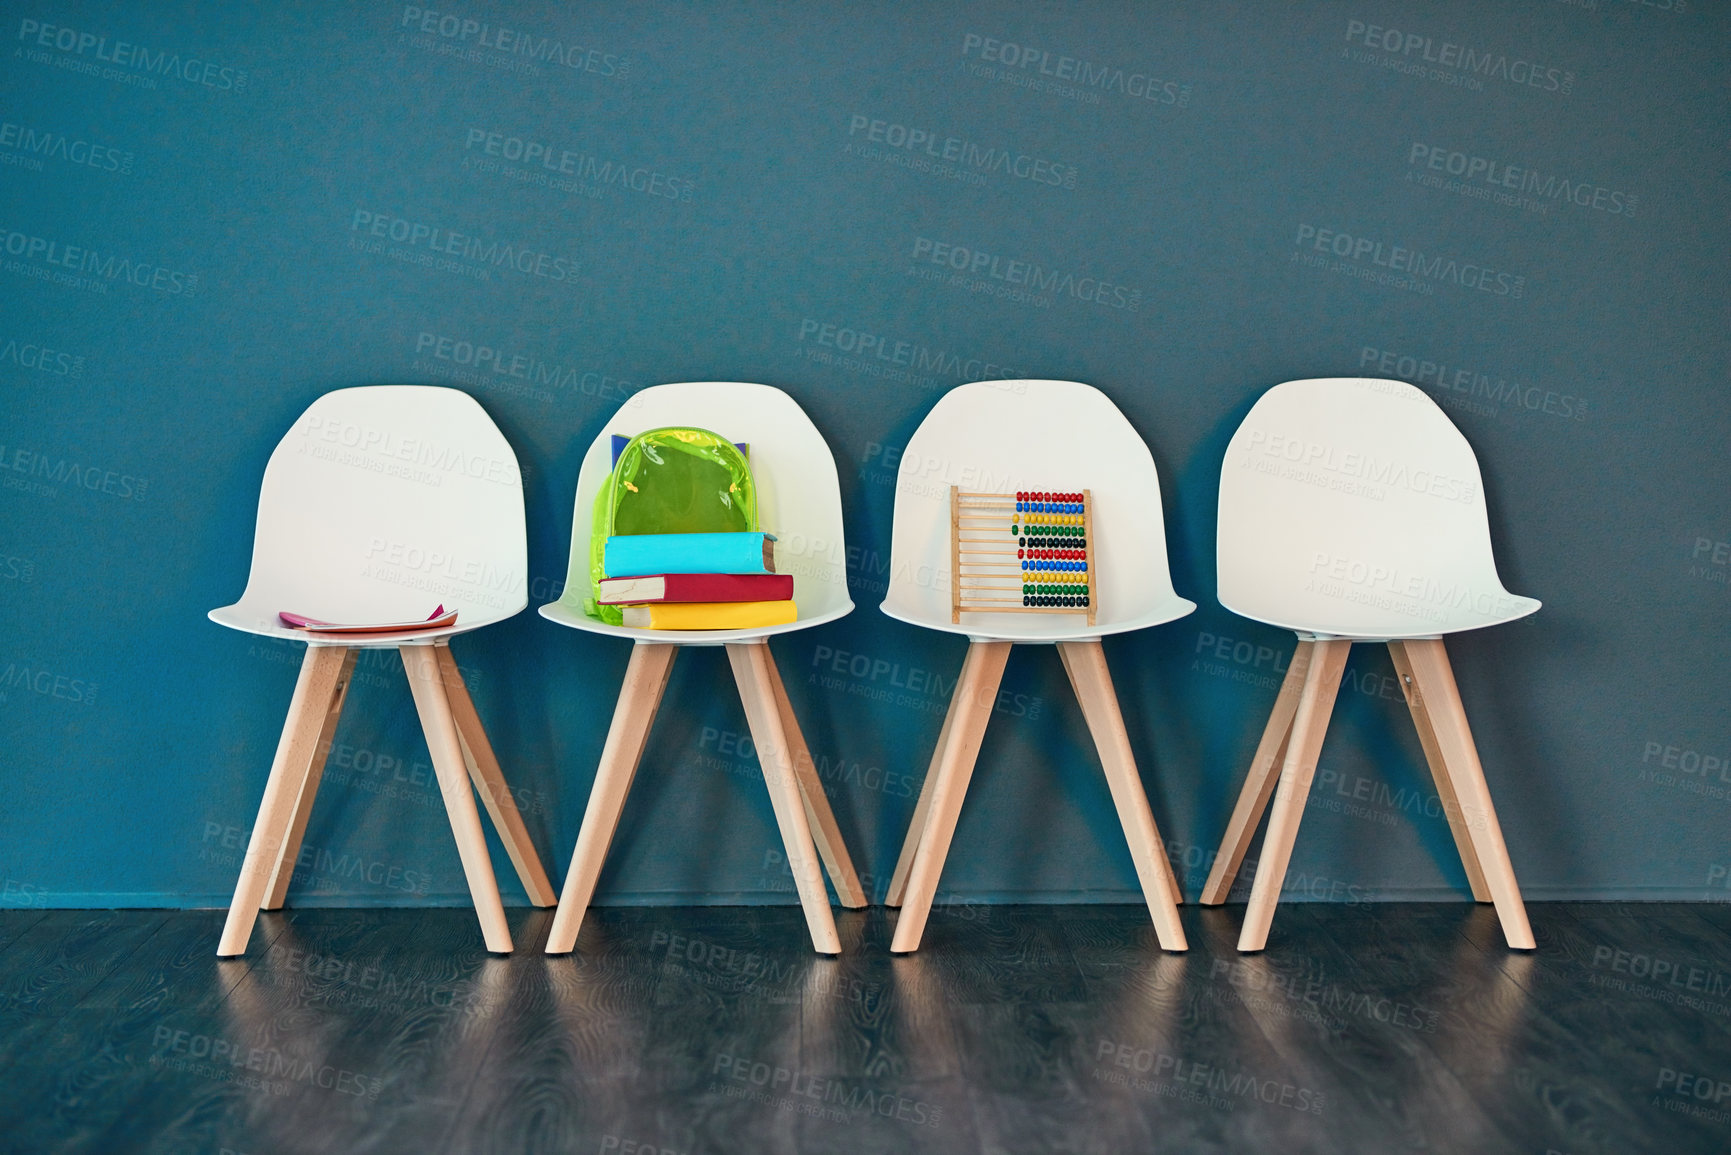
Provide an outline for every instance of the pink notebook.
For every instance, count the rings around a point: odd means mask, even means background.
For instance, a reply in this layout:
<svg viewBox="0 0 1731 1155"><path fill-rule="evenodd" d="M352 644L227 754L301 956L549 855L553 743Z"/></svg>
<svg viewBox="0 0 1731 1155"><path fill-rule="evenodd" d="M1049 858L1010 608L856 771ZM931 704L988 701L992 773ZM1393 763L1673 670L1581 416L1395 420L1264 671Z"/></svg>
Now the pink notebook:
<svg viewBox="0 0 1731 1155"><path fill-rule="evenodd" d="M278 618L289 627L315 633L362 634L373 633L393 633L440 628L452 625L456 622L458 614L456 610L446 611L441 603L427 620L421 621L361 624L328 622L289 612L279 612Z"/></svg>

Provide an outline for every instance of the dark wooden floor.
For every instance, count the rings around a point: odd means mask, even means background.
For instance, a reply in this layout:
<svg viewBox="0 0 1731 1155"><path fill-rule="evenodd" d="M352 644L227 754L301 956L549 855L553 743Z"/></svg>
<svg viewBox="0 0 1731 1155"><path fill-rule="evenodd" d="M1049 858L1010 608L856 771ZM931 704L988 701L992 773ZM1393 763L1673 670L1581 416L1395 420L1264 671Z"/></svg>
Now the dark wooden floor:
<svg viewBox="0 0 1731 1155"><path fill-rule="evenodd" d="M919 955L889 956L893 911L838 912L846 953L834 961L812 955L798 908L594 908L573 957L540 955L551 912L512 911L516 956L489 958L468 910L310 910L263 916L247 959L214 959L221 912L0 911L0 1151L121 1153L576 1152L658 1155L706 1152L1544 1152L1724 1152L1731 1149L1731 905L1532 905L1538 952L1508 953L1488 907L1285 903L1265 954L1241 957L1232 949L1242 908L1183 908L1191 952L1163 956L1142 909L1127 906L963 907L935 910Z"/></svg>

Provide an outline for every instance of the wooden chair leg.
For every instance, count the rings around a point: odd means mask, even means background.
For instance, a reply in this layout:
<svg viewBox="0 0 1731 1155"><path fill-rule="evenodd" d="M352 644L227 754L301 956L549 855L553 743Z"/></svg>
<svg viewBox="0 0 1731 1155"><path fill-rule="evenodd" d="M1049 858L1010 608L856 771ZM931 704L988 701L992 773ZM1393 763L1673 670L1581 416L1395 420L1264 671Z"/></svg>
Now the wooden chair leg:
<svg viewBox="0 0 1731 1155"><path fill-rule="evenodd" d="M1387 644L1434 782L1475 901L1483 904L1492 901L1448 771L1439 746L1434 723L1424 700L1417 690L1404 642L1392 639Z"/></svg>
<svg viewBox="0 0 1731 1155"><path fill-rule="evenodd" d="M244 955L258 913L272 881L299 804L303 784L315 756L320 735L348 659L346 647L309 645L305 654L232 901L219 942L218 957Z"/></svg>
<svg viewBox="0 0 1731 1155"><path fill-rule="evenodd" d="M1312 656L1313 642L1299 639L1228 825L1201 895L1201 904L1216 905L1225 903L1275 786L1286 752L1293 722Z"/></svg>
<svg viewBox="0 0 1731 1155"><path fill-rule="evenodd" d="M554 906L558 899L530 838L453 655L447 644L438 644L433 648L457 730L467 771L512 862L532 905L545 908Z"/></svg>
<svg viewBox="0 0 1731 1155"><path fill-rule="evenodd" d="M868 902L848 852L797 718L794 713L773 655L765 644L764 655L768 674L782 728L789 745L789 754L808 822L817 850L842 906L852 909L863 909Z"/></svg>
<svg viewBox="0 0 1731 1155"><path fill-rule="evenodd" d="M545 949L549 955L572 952L633 781L679 647L675 644L641 642L634 644L590 796Z"/></svg>
<svg viewBox="0 0 1731 1155"><path fill-rule="evenodd" d="M339 723L354 665L359 652L358 647L343 647L345 656L299 792L292 820L277 859L261 910L275 911L283 906L313 806L322 778L323 769Z"/></svg>
<svg viewBox="0 0 1731 1155"><path fill-rule="evenodd" d="M1316 640L1294 720L1245 919L1237 946L1240 951L1257 951L1264 948L1340 682L1352 643L1345 639Z"/></svg>
<svg viewBox="0 0 1731 1155"><path fill-rule="evenodd" d="M955 717L931 786L932 794L924 830L908 874L903 903L891 943L891 953L908 953L918 949L967 788L981 745L1012 643L1003 641L977 641L970 643L970 657L954 690Z"/></svg>
<svg viewBox="0 0 1731 1155"><path fill-rule="evenodd" d="M908 876L926 828L938 770L951 736L961 697L953 692L922 786L890 883L884 905L893 908L903 906ZM969 646L960 678L964 681L972 664L978 660L974 646Z"/></svg>
<svg viewBox="0 0 1731 1155"><path fill-rule="evenodd" d="M726 647L780 832L815 950L821 954L836 955L842 950L823 880L791 749L774 691L766 643L730 643Z"/></svg>
<svg viewBox="0 0 1731 1155"><path fill-rule="evenodd" d="M1057 643L1098 752L1162 949L1177 952L1188 950L1177 908L1180 893L1141 782L1101 643L1096 640Z"/></svg>
<svg viewBox="0 0 1731 1155"><path fill-rule="evenodd" d="M1403 643L1417 695L1432 724L1445 773L1451 779L1462 821L1476 855L1510 948L1530 950L1536 946L1508 853L1443 641L1438 638Z"/></svg>
<svg viewBox="0 0 1731 1155"><path fill-rule="evenodd" d="M465 765L458 733L433 645L400 645L399 650L422 726L488 952L511 953L512 944L501 899Z"/></svg>
<svg viewBox="0 0 1731 1155"><path fill-rule="evenodd" d="M1167 877L1168 885L1175 904L1180 906L1184 904L1183 888L1178 880L1169 858L1162 847L1161 853L1155 856L1155 860ZM1070 651L1066 650L1064 644L1057 644L1057 649L1064 669L1074 689L1076 685L1076 674L1073 668ZM1116 706L1115 689L1112 693L1112 703ZM1122 729L1122 720L1120 711L1118 724ZM1109 669L1106 676L1110 685ZM1080 691L1077 691L1080 703Z"/></svg>

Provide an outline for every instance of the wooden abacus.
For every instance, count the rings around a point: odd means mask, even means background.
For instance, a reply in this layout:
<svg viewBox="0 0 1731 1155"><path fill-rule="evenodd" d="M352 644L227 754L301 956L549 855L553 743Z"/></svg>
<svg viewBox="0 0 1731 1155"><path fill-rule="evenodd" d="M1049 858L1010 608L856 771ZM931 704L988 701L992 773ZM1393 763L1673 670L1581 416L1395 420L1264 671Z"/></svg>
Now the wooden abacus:
<svg viewBox="0 0 1731 1155"><path fill-rule="evenodd" d="M1020 491L1012 493L965 492L951 485L952 622L958 624L963 612L1085 614L1089 627L1095 624L1099 591L1094 579L1091 492Z"/></svg>

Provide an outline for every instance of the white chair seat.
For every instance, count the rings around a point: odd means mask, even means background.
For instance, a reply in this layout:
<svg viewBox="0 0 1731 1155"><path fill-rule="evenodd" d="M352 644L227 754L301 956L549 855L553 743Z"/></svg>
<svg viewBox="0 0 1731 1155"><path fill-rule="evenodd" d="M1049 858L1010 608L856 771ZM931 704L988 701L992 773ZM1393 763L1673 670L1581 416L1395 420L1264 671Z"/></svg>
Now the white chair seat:
<svg viewBox="0 0 1731 1155"><path fill-rule="evenodd" d="M1508 593L1497 607L1501 612L1478 613L1466 605L1438 609L1436 618L1424 618L1424 623L1404 630L1391 630L1387 621L1366 624L1383 628L1355 631L1348 628L1351 624L1336 618L1331 621L1332 630L1318 629L1314 624L1320 615L1294 615L1293 620L1279 620L1269 613L1253 614L1239 608L1224 596L1219 599L1223 607L1241 616L1273 626L1290 629L1303 638L1316 640L1338 638L1359 642L1378 642L1430 638L1503 624L1529 616L1542 607L1538 600Z"/></svg>
<svg viewBox="0 0 1731 1155"><path fill-rule="evenodd" d="M1169 574L1158 473L1146 443L1106 395L1085 383L1016 379L966 384L946 392L916 429L901 457L895 495L889 587L880 610L900 622L969 637L970 645L890 886L888 904L902 907L891 949L903 953L918 948L1012 643L1055 644L1096 745L1160 943L1167 950L1187 949L1176 906L1182 897L1149 808L1099 638L1171 622L1194 611L1195 604L1174 592ZM1085 613L995 613L964 610L953 620L952 486L963 492L1003 494L1031 490L1089 491L1091 520L1088 528L1094 625Z"/></svg>
<svg viewBox="0 0 1731 1155"><path fill-rule="evenodd" d="M843 617L851 611L852 606L832 608L825 613L774 626L733 630L660 630L616 626L596 620L564 600L540 606L539 612L542 617L557 624L592 633L629 638L637 642L703 646L717 646L735 643L764 641L771 637L814 627Z"/></svg>
<svg viewBox="0 0 1731 1155"><path fill-rule="evenodd" d="M1205 904L1224 903L1271 796L1273 805L1239 944L1240 951L1263 950L1349 652L1355 642L1386 642L1476 900L1494 901L1509 945L1530 950L1534 941L1441 636L1513 621L1540 609L1539 601L1507 592L1494 564L1481 472L1471 447L1432 399L1411 385L1391 380L1340 378L1290 381L1267 391L1247 414L1226 450L1219 492L1217 562L1220 603L1246 618L1294 630L1299 640L1202 894Z"/></svg>
<svg viewBox="0 0 1731 1155"><path fill-rule="evenodd" d="M832 621L854 609L848 593L839 481L830 449L802 409L782 390L751 382L668 383L639 391L616 412L593 441L580 468L566 585L560 600L540 608L546 619L572 628L645 642L708 645L750 642ZM796 622L748 630L678 631L636 629L603 622L585 615L584 604L593 592L589 550L593 503L612 467L612 439L670 426L704 428L747 446L762 530L777 535L777 570L793 575Z"/></svg>
<svg viewBox="0 0 1731 1155"><path fill-rule="evenodd" d="M1032 644L1087 640L1158 626L1184 617L1195 611L1196 603L1172 593L1161 597L1137 616L1087 626L1085 616L1078 614L1028 615L967 612L958 626L946 617L936 622L925 614L885 602L880 608L887 617L912 625L966 636L975 640L1003 640Z"/></svg>
<svg viewBox="0 0 1731 1155"><path fill-rule="evenodd" d="M520 470L513 450L476 400L459 390L444 387L393 385L342 389L326 394L307 409L274 451L264 472L249 580L239 601L209 612L210 621L247 633L307 642L372 647L452 636L512 617L527 605L527 555ZM310 637L279 622L283 610L347 624L424 618L439 604L459 612L457 623L445 629L394 634Z"/></svg>
<svg viewBox="0 0 1731 1155"><path fill-rule="evenodd" d="M285 626L278 621L260 618L255 611L241 603L210 610L207 617L214 623L249 634L317 645L335 645L359 648L395 648L404 644L425 643L430 644L481 628L488 623L465 624L460 617L457 623L447 627L391 633L338 634L318 634Z"/></svg>
<svg viewBox="0 0 1731 1155"><path fill-rule="evenodd" d="M315 400L273 451L263 475L249 579L240 601L209 611L210 621L241 632L306 644L301 671L217 952L223 956L244 954L258 911L283 905L359 649L399 648L487 947L502 954L513 948L470 783L475 783L532 903L551 906L554 895L447 643L449 638L511 617L526 606L526 542L521 475L512 447L478 403L460 390L426 386L366 386L333 391ZM289 628L277 616L284 611L355 625L423 619L437 604L458 611L457 623L444 628L360 634L313 634Z"/></svg>
<svg viewBox="0 0 1731 1155"><path fill-rule="evenodd" d="M1041 643L1097 638L1163 624L1194 612L1195 603L1177 595L1170 582L1158 475L1148 446L1112 401L1090 385L1067 381L1020 380L970 383L955 388L942 396L909 440L899 466L893 518L889 589L881 608L886 615L910 624L978 639ZM998 614L967 612L953 623L949 596L951 484L965 491L1006 492L1054 487L1092 491L1095 624L1090 627L1084 614Z"/></svg>
<svg viewBox="0 0 1731 1155"><path fill-rule="evenodd" d="M632 653L546 947L551 955L573 950L678 650L685 646L726 647L814 946L821 953L839 953L840 943L817 861L821 859L844 906L864 907L866 900L765 640L833 621L850 613L839 481L829 446L798 404L780 389L748 382L671 383L640 390L609 419L586 453L579 474L566 586L560 600L540 607L541 616L561 626L632 641ZM731 630L654 630L612 625L588 616L583 609L593 590L589 551L594 501L613 465L611 440L665 427L698 427L747 445L761 528L776 535L777 572L792 574L797 620L775 626Z"/></svg>
<svg viewBox="0 0 1731 1155"><path fill-rule="evenodd" d="M1252 407L1227 447L1219 491L1218 572L1220 603L1244 617L1311 635L1363 640L1424 638L1504 623L1534 613L1541 603L1505 590L1493 560L1481 473L1472 448L1435 402L1420 390L1403 382L1361 379L1320 379L1288 382L1270 390Z"/></svg>

